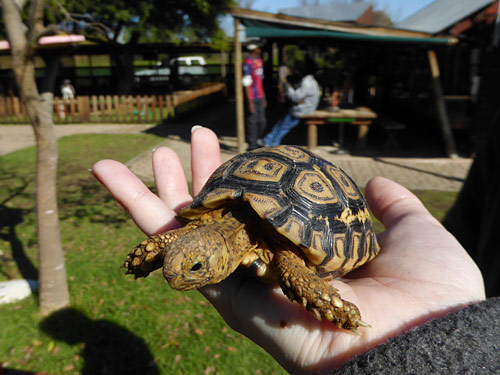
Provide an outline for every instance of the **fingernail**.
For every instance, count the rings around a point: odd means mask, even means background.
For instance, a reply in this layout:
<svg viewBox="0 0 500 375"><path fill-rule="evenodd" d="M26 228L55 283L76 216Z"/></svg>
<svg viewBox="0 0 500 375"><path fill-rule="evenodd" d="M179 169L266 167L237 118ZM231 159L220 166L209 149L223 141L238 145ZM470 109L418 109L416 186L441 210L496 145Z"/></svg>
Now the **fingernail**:
<svg viewBox="0 0 500 375"><path fill-rule="evenodd" d="M204 128L203 127L202 125L194 125L191 129L191 133L192 133L196 130L200 128Z"/></svg>

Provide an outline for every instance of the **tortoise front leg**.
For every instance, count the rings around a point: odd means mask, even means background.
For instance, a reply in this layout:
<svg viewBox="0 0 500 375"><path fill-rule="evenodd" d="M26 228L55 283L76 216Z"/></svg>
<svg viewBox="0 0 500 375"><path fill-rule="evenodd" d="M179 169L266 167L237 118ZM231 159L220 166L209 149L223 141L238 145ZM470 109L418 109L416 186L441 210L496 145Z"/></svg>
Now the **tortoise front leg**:
<svg viewBox="0 0 500 375"><path fill-rule="evenodd" d="M369 327L369 325L361 320L359 309L352 303L342 300L336 288L335 288L322 279L306 266L303 259L291 250L279 250L275 257L275 266L277 271L279 283L285 295L292 301L296 301L309 311L311 311L318 320L326 319L332 322L340 328L344 328L353 332L359 334L358 326Z"/></svg>
<svg viewBox="0 0 500 375"><path fill-rule="evenodd" d="M186 233L194 229L195 226L189 224L184 227L160 234L154 235L143 241L129 252L121 268L127 268L126 274L133 274L136 279L140 277L146 277L152 272L160 268L162 268L165 255L169 245Z"/></svg>

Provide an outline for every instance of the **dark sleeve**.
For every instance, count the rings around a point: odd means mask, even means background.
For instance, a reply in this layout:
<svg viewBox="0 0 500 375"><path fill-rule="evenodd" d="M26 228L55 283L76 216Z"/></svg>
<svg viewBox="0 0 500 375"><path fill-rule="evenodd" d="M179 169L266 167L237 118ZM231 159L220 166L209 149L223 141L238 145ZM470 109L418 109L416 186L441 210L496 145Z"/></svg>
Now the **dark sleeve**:
<svg viewBox="0 0 500 375"><path fill-rule="evenodd" d="M390 339L371 350L348 361L342 367L330 374L347 374L351 375L372 374L500 374L500 298L492 298L480 303L470 305L462 309L426 323L396 337Z"/></svg>

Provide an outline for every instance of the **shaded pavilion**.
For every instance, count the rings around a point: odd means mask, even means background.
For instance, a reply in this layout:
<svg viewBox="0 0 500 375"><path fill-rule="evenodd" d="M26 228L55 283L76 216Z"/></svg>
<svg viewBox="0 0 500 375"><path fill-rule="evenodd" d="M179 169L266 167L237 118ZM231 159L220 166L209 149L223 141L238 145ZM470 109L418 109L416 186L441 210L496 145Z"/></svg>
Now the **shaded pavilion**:
<svg viewBox="0 0 500 375"><path fill-rule="evenodd" d="M275 14L242 9L233 9L231 13L235 21L235 38L234 43L235 67L236 118L237 128L238 148L240 152L244 151L244 127L243 90L241 83L242 69L242 45L240 39L240 25L245 26L247 37L259 37L267 40L266 49L272 55L272 45L276 43L278 52L283 50L279 47L286 45L313 46L318 48L335 47L342 49L352 49L356 52L351 55L351 61L364 60L371 57L362 51L377 53L381 51L387 54L387 60L383 64L392 69L396 69L391 62L392 58L397 58L401 51L411 51L426 62L426 86L431 88L432 96L446 152L449 157L457 157L457 152L443 96L440 78L440 71L436 53L436 49L445 48L458 42L457 38L453 36L386 27L361 25L348 22L335 22L324 20L304 18L281 14ZM273 87L272 74L274 68L273 59L269 58L265 63L267 87ZM371 73L355 72L357 81L366 80ZM358 91L364 93L370 92L369 82L365 82L365 87L359 87ZM281 62L282 56L278 55L278 61ZM405 71L409 71L413 68L409 66ZM385 100L379 96L379 101Z"/></svg>

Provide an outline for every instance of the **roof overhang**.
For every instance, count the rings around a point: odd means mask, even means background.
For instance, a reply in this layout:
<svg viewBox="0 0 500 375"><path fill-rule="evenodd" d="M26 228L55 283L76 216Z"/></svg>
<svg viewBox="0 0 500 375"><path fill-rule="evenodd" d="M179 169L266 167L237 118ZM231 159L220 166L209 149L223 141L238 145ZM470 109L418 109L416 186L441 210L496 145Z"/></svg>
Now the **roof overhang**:
<svg viewBox="0 0 500 375"><path fill-rule="evenodd" d="M240 19L241 23L246 27L247 36L267 38L326 38L354 40L372 42L398 43L409 44L454 44L458 42L457 37L446 35L433 35L428 33L411 31L387 27L360 25L348 22L336 22L290 16L282 14L276 14L243 9L233 9L230 14L236 18Z"/></svg>
<svg viewBox="0 0 500 375"><path fill-rule="evenodd" d="M86 39L84 35L72 34L68 35L61 35L45 36L40 38L38 42L40 49L45 47L50 48L65 47L79 44L85 42ZM10 45L8 41L2 40L0 43L0 51L10 50Z"/></svg>

